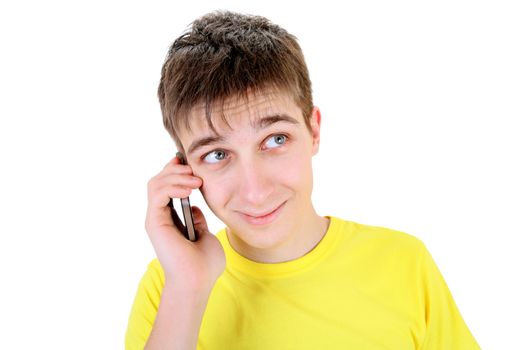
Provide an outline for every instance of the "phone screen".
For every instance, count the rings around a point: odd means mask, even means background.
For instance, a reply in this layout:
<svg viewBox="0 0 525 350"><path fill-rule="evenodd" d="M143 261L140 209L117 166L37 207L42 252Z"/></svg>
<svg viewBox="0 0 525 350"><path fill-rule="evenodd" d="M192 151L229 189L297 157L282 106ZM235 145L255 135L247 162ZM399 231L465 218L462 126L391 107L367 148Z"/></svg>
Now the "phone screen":
<svg viewBox="0 0 525 350"><path fill-rule="evenodd" d="M197 232L194 227L194 223L193 218L189 197L180 199L184 222L183 225L176 212L173 200L172 198L170 202L172 213L172 217L175 224L188 240L192 241L196 241L198 238ZM181 160L181 164L187 164L182 154L178 151L177 156Z"/></svg>

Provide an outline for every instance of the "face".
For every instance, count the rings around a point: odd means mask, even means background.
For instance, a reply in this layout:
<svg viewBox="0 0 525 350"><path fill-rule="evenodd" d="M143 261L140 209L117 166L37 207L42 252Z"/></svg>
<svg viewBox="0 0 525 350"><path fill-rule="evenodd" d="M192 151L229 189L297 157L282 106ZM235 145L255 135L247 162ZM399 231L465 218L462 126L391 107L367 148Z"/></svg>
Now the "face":
<svg viewBox="0 0 525 350"><path fill-rule="evenodd" d="M318 152L319 140L320 112L314 107L310 124L312 131L307 128L300 109L288 94L271 91L255 95L251 94L248 99L226 99L223 111L228 124L223 121L219 115L212 112L212 121L217 133L209 128L203 107L197 107L192 110L190 130L181 130L179 136L194 175L203 179L202 194L211 210L227 225L229 239L238 250L251 249L265 251L293 249L294 244L307 223L317 217L311 203L312 183L312 156Z"/></svg>

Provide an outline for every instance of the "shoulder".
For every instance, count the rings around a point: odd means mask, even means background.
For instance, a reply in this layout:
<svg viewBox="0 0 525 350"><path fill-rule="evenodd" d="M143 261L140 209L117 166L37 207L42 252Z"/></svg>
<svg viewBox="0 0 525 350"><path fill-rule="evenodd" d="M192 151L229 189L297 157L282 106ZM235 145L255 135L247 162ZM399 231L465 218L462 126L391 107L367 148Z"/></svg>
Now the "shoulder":
<svg viewBox="0 0 525 350"><path fill-rule="evenodd" d="M161 273L163 276L163 270L159 260L157 258L153 258L148 265L148 270L154 271L157 273Z"/></svg>
<svg viewBox="0 0 525 350"><path fill-rule="evenodd" d="M359 223L334 217L330 218L339 229L341 237L342 243L354 252L359 251L371 255L375 255L383 257L404 258L418 259L425 250L424 243L418 238L411 234L391 228L380 226Z"/></svg>
<svg viewBox="0 0 525 350"><path fill-rule="evenodd" d="M155 258L150 261L144 274L141 281L141 285L147 289L152 290L161 291L164 286L165 282L165 277L164 272L159 260Z"/></svg>

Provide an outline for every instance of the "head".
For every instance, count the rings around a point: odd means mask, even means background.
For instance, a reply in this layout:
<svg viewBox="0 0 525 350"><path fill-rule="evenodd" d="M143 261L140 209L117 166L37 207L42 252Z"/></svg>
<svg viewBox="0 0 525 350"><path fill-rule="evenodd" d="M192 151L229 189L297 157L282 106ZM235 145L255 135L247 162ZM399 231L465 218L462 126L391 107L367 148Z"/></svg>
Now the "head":
<svg viewBox="0 0 525 350"><path fill-rule="evenodd" d="M311 85L301 49L293 36L264 18L217 11L195 21L188 32L177 39L172 46L162 70L162 76L158 91L165 127L175 141L179 150L184 153L195 175L203 179L202 193L210 208L229 228L229 237L234 247L245 255L256 259L259 253L276 252L276 260L292 256L302 243L296 233L311 230L319 220L311 204L312 180L311 158L318 151L319 139L320 112L312 103Z"/></svg>
<svg viewBox="0 0 525 350"><path fill-rule="evenodd" d="M213 129L211 111L213 106L220 108L226 99L234 96L246 99L249 92L260 92L266 90L280 90L289 93L301 110L306 125L308 126L313 107L311 84L302 51L295 37L282 28L272 23L264 17L245 15L229 12L214 12L195 20L187 31L173 42L162 69L158 93L165 127L181 152L186 153L180 142L179 131L183 128L191 128L191 110L196 106L204 104L208 124Z"/></svg>

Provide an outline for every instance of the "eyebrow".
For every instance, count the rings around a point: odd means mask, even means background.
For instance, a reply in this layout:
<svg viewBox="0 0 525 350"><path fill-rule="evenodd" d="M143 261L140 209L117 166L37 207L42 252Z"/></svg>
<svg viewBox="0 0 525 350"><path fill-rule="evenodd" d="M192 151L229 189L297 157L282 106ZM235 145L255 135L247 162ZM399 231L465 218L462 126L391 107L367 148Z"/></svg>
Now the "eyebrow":
<svg viewBox="0 0 525 350"><path fill-rule="evenodd" d="M210 136L198 139L191 144L188 150L188 154L190 154L197 150L199 148L210 145L219 143L223 141L224 141L224 137L219 135L217 136Z"/></svg>
<svg viewBox="0 0 525 350"><path fill-rule="evenodd" d="M284 114L276 114L268 116L258 119L253 125L258 131L279 122L284 122L296 125L300 124L296 119L288 115ZM193 142L188 149L188 155L194 152L198 149L202 147L211 145L219 143L224 141L226 139L220 135L214 136L209 136L198 139Z"/></svg>
<svg viewBox="0 0 525 350"><path fill-rule="evenodd" d="M261 118L256 122L255 127L259 130L268 127L273 124L280 122L287 122L296 125L300 123L294 118L285 114L274 114L276 115L272 115Z"/></svg>

